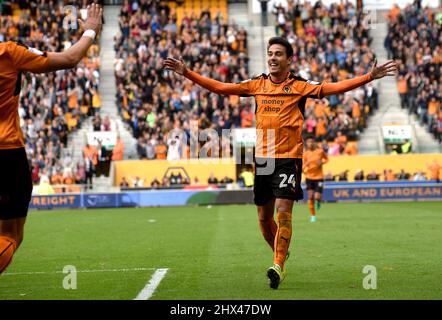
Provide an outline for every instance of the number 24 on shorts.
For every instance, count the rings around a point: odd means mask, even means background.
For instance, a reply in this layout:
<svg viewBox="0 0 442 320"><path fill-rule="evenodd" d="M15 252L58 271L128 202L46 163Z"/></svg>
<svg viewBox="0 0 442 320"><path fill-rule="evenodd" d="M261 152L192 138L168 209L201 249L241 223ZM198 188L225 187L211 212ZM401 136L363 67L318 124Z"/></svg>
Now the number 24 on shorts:
<svg viewBox="0 0 442 320"><path fill-rule="evenodd" d="M291 174L288 178L288 175L286 174L281 174L278 176L282 178L281 184L280 182L279 188L284 188L288 187L288 184L291 184L294 188L296 184L295 174ZM287 184L286 182L287 180Z"/></svg>

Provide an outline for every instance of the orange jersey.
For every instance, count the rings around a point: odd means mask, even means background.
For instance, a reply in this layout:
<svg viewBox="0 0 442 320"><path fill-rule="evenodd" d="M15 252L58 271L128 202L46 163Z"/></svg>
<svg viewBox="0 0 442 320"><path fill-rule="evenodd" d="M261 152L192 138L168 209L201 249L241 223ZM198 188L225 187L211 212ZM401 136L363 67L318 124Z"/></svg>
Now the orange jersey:
<svg viewBox="0 0 442 320"><path fill-rule="evenodd" d="M39 51L22 45L11 42L5 43L0 43L0 149L12 149L24 147L24 139L21 131L18 111L19 101L19 97L21 89L21 78L22 72L29 71L35 73L42 73L48 63L48 59L45 53Z"/></svg>
<svg viewBox="0 0 442 320"><path fill-rule="evenodd" d="M279 83L273 82L268 75L263 74L258 77L239 83L224 83L204 77L192 71L186 70L185 76L205 88L218 94L254 96L256 103L255 111L257 135L255 156L266 158L302 158L303 150L302 130L304 119L304 111L307 98L322 98L323 96L337 94L354 89L373 80L370 74L336 83L320 83L306 80L290 73L284 81Z"/></svg>
<svg viewBox="0 0 442 320"><path fill-rule="evenodd" d="M317 148L313 151L309 150L306 150L303 155L303 171L307 179L316 180L321 180L324 178L323 171L323 164L328 163L328 157L322 148Z"/></svg>

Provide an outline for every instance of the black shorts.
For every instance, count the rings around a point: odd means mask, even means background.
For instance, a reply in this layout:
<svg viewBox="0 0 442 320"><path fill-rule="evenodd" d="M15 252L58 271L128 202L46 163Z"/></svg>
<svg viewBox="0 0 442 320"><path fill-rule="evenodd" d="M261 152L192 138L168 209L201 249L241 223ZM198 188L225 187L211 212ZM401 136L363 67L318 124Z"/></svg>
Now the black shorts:
<svg viewBox="0 0 442 320"><path fill-rule="evenodd" d="M25 217L27 216L28 209L31 198L33 185L26 153L24 148L17 149L12 149L0 150L0 220L6 220Z"/></svg>
<svg viewBox="0 0 442 320"><path fill-rule="evenodd" d="M316 180L310 179L306 179L306 182L307 190L313 190L314 192L321 193L323 192L323 186L324 182L323 179Z"/></svg>
<svg viewBox="0 0 442 320"><path fill-rule="evenodd" d="M301 186L302 163L302 159L273 159L269 161L274 161L274 165L271 165L271 162L263 162L266 160L260 159L255 159L254 197L254 201L257 206L261 206L266 204L271 200L275 198L287 199L297 201L303 199L303 192Z"/></svg>

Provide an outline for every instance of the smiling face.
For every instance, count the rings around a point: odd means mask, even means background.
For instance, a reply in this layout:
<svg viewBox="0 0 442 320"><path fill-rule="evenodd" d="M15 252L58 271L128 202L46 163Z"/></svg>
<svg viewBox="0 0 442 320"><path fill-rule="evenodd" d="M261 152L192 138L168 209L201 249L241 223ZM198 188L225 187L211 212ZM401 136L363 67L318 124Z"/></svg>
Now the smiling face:
<svg viewBox="0 0 442 320"><path fill-rule="evenodd" d="M268 61L269 71L271 75L275 77L279 77L286 74L289 70L289 66L292 60L292 57L287 57L286 48L282 45L278 44L274 44L269 47L267 54L268 54Z"/></svg>

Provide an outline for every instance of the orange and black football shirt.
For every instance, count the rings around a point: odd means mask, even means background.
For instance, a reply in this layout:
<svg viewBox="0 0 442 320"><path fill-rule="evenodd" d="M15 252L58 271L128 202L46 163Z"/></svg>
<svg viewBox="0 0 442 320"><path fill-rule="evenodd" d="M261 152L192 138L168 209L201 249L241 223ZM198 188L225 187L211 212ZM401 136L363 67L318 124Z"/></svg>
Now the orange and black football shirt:
<svg viewBox="0 0 442 320"><path fill-rule="evenodd" d="M323 180L324 178L322 165L328 162L328 156L322 148L317 148L313 150L308 150L304 151L303 158L303 171L307 179L312 180Z"/></svg>
<svg viewBox="0 0 442 320"><path fill-rule="evenodd" d="M19 44L12 42L0 43L0 149L12 149L24 147L24 139L21 131L18 111L19 101L19 97L21 89L21 78L22 72L27 72L40 73L44 71L47 66L48 62L47 54L38 50Z"/></svg>

